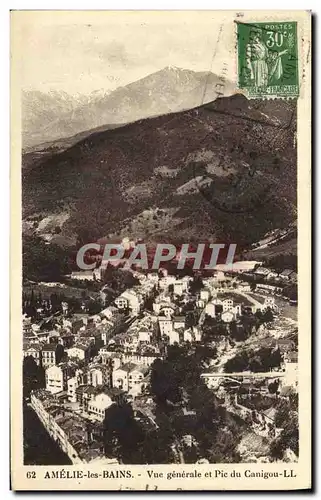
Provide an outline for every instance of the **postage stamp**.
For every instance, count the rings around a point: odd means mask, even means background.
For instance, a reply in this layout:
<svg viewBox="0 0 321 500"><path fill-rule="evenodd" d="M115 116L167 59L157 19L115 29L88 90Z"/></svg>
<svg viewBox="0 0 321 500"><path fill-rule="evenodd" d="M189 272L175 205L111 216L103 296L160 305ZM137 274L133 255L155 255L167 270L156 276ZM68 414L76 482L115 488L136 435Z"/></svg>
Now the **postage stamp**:
<svg viewBox="0 0 321 500"><path fill-rule="evenodd" d="M299 93L298 70L297 37L297 22L278 22L258 23L254 23L237 23L238 78L238 85L240 89L246 89L250 97L298 97Z"/></svg>

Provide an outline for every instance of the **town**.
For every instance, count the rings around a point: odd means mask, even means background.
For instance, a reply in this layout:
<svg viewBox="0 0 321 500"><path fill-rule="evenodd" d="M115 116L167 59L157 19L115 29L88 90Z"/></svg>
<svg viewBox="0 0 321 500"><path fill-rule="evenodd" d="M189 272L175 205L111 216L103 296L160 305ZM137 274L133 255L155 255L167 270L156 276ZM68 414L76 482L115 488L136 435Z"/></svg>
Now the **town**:
<svg viewBox="0 0 321 500"><path fill-rule="evenodd" d="M232 266L220 265L205 276L200 272L174 274L164 268L156 272L118 268L108 272L126 277L128 284L117 296L111 295L105 268L73 272L67 278L73 285L77 284L83 290L78 300L66 298L63 294L66 284L46 283L41 287L49 293L36 294L38 283L29 284L30 293L23 296L23 349L24 405L35 413L46 431L68 459L65 463L194 463L294 461L298 455L298 410L297 377L298 355L295 287L298 275L292 269L276 270L255 261L239 261ZM61 288L62 295L49 291Z"/></svg>

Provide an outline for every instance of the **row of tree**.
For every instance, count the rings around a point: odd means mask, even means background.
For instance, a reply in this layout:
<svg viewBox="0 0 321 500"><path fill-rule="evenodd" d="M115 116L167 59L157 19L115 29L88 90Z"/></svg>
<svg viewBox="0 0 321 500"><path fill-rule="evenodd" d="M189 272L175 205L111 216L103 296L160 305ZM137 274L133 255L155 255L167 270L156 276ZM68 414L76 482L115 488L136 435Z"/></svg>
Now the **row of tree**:
<svg viewBox="0 0 321 500"><path fill-rule="evenodd" d="M279 349L274 349L263 347L256 351L252 350L244 350L232 358L227 361L224 368L226 373L235 372L249 371L256 372L267 372L273 369L280 367L282 359L281 353Z"/></svg>

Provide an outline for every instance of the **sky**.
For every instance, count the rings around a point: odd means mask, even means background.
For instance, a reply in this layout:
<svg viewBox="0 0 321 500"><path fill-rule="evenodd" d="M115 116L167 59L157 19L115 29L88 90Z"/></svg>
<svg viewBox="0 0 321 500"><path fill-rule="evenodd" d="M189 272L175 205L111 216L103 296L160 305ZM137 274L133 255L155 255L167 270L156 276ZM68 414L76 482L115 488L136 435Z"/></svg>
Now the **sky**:
<svg viewBox="0 0 321 500"><path fill-rule="evenodd" d="M232 29L222 29L222 24L206 12L201 17L197 11L183 17L175 14L166 19L158 13L152 13L141 15L102 12L94 18L88 17L88 23L84 23L82 18L46 16L39 18L35 16L26 17L21 27L21 60L20 72L22 88L46 91L55 90L62 90L72 94L87 94L98 89L109 91L144 77L167 66L175 66L196 71L211 71L220 74L224 64L228 66L226 76L233 80L235 71L234 56L231 51L234 46Z"/></svg>

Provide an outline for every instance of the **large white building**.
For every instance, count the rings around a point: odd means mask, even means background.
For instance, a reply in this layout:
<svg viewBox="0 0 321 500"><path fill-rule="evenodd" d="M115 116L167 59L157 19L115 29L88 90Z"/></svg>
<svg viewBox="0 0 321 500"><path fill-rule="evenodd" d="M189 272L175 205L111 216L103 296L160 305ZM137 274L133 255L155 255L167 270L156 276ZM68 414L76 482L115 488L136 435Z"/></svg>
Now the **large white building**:
<svg viewBox="0 0 321 500"><path fill-rule="evenodd" d="M183 294L187 289L187 283L180 280L181 281L175 281L173 284L173 292L174 294L179 296Z"/></svg>
<svg viewBox="0 0 321 500"><path fill-rule="evenodd" d="M298 383L298 353L295 351L291 351L284 354L283 367L284 371L283 386L289 386L296 387Z"/></svg>
<svg viewBox="0 0 321 500"><path fill-rule="evenodd" d="M52 366L46 369L45 375L46 379L46 389L53 394L63 391L68 391L68 379L74 377L77 369L76 365L67 363L62 363L56 366Z"/></svg>
<svg viewBox="0 0 321 500"><path fill-rule="evenodd" d="M80 271L73 271L70 276L71 279L82 281L93 281L94 279L94 272L91 270L82 270Z"/></svg>
<svg viewBox="0 0 321 500"><path fill-rule="evenodd" d="M82 344L78 344L66 350L67 354L68 354L69 358L75 358L80 360L84 360L89 357L90 350L90 346L80 345Z"/></svg>
<svg viewBox="0 0 321 500"><path fill-rule="evenodd" d="M77 401L76 398L76 390L79 385L79 382L77 376L76 376L69 378L67 381L67 393L69 401L74 403Z"/></svg>
<svg viewBox="0 0 321 500"><path fill-rule="evenodd" d="M162 336L165 335L169 335L173 329L173 324L172 319L164 316L160 316L158 319L158 323L161 337Z"/></svg>
<svg viewBox="0 0 321 500"><path fill-rule="evenodd" d="M176 281L176 277L171 275L165 275L159 280L158 285L159 289L164 290L168 290L169 286L174 284Z"/></svg>
<svg viewBox="0 0 321 500"><path fill-rule="evenodd" d="M168 335L169 339L169 344L172 345L176 343L180 344L180 338L179 333L178 331L173 329Z"/></svg>
<svg viewBox="0 0 321 500"><path fill-rule="evenodd" d="M112 383L114 388L120 389L126 392L128 392L129 388L128 381L128 376L130 372L134 367L135 365L131 363L127 363L121 366L112 372Z"/></svg>
<svg viewBox="0 0 321 500"><path fill-rule="evenodd" d="M87 376L87 383L95 387L101 385L110 385L110 381L111 367L110 369L107 365L99 364L95 364L95 365L88 367Z"/></svg>
<svg viewBox="0 0 321 500"><path fill-rule="evenodd" d="M117 369L113 371L112 377L113 383L113 387L120 389L126 392L131 391L135 395L141 392L143 384L144 379L149 370L148 366L138 365L129 362L121 366Z"/></svg>
<svg viewBox="0 0 321 500"><path fill-rule="evenodd" d="M127 290L120 295L120 296L115 299L115 303L118 308L121 309L129 309L133 314L137 314L140 310L141 306L141 302L140 298L137 293L133 290Z"/></svg>
<svg viewBox="0 0 321 500"><path fill-rule="evenodd" d="M87 410L90 415L97 420L102 422L104 420L106 411L110 406L114 404L114 403L110 396L104 393L103 393L96 395L93 399L89 401Z"/></svg>

